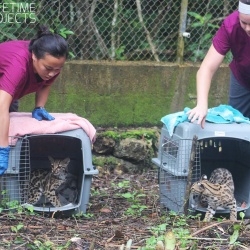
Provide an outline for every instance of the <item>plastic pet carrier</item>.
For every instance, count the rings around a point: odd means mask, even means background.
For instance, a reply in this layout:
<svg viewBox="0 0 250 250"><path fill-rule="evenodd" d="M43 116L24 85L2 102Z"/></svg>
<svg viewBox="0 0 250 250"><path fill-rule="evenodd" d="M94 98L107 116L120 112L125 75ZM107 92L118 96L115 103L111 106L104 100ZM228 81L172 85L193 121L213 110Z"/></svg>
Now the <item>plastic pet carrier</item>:
<svg viewBox="0 0 250 250"><path fill-rule="evenodd" d="M184 203L187 181L188 170L190 158L190 145L195 134L198 138L198 147L196 150L196 155L192 173L192 183L199 180L202 174L206 174L209 178L212 171L217 168L227 168L232 174L235 187L235 196L237 203L237 211L244 211L246 216L250 218L250 164L248 158L250 154L250 124L222 124L206 123L204 130L199 125L187 122L179 124L175 129L171 138L165 125L162 127L158 154L158 158L153 158L152 162L158 166L159 176L160 201L162 207L178 212L183 212ZM218 209L218 213L231 213L226 209ZM195 210L205 212L207 208L197 207Z"/></svg>
<svg viewBox="0 0 250 250"><path fill-rule="evenodd" d="M29 155L30 151L28 139L19 137L9 137L10 141L11 149L10 148L8 167L4 174L0 178L0 200L1 208L5 210L5 209L9 209L14 208L19 204L25 204L27 197L26 195L28 190L27 180L29 180L30 172L30 160Z"/></svg>
<svg viewBox="0 0 250 250"><path fill-rule="evenodd" d="M35 211L51 212L56 211L64 211L68 213L75 213L81 212L85 213L88 205L93 174L98 174L98 170L92 165L92 160L91 143L89 138L82 128L69 131L53 134L48 134L30 135L18 139L16 144L11 150L8 169L1 178L6 183L2 190L5 189L9 194L8 198L10 201L17 200L23 204L27 205L27 192L24 191L29 188L30 175L32 171L40 169L45 171L51 169L48 156L58 159L70 158L70 162L68 166L67 180L67 184L61 188L59 198L60 196L61 207L55 207L43 197L34 206Z"/></svg>

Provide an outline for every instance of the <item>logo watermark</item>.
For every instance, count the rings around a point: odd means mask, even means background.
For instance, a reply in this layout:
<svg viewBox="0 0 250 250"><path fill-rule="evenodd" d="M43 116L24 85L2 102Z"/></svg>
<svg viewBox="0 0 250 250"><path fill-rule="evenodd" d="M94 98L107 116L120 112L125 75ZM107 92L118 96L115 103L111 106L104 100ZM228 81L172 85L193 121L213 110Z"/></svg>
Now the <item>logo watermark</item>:
<svg viewBox="0 0 250 250"><path fill-rule="evenodd" d="M22 3L2 3L0 6L0 23L35 23L36 21L36 13L35 15L36 10L35 3L26 3L20 2Z"/></svg>

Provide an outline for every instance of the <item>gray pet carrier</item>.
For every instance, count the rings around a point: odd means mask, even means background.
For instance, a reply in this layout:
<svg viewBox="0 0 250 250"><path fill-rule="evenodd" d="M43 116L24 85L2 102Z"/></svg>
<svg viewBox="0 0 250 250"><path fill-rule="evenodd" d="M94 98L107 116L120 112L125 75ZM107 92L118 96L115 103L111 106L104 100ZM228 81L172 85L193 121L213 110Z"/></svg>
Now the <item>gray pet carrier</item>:
<svg viewBox="0 0 250 250"><path fill-rule="evenodd" d="M193 165L192 183L200 179L201 174L206 174L209 178L212 171L217 168L227 168L232 174L235 186L235 196L237 203L237 210L245 212L248 218L250 214L250 164L248 159L250 154L250 125L246 124L222 124L206 123L204 130L199 125L187 122L179 124L175 129L171 138L165 125L162 127L159 148L158 157L151 160L158 166L159 174L159 179L160 199L162 207L178 212L183 212L187 182L188 169L190 160L191 145L194 134L198 137L199 147L197 148L195 161ZM222 209L216 212L224 213L228 213L231 211ZM198 207L197 210L205 213L206 209Z"/></svg>
<svg viewBox="0 0 250 250"><path fill-rule="evenodd" d="M29 180L31 171L38 169L50 170L50 163L48 157L49 155L56 159L63 159L69 156L70 160L68 168L68 173L73 180L61 190L60 197L62 205L61 207L54 207L50 204L44 204L40 206L35 205L33 210L38 211L50 212L57 211L64 211L68 213L82 212L85 213L88 205L92 180L93 175L98 174L98 170L92 165L92 160L91 143L89 138L83 129L76 129L69 131L53 134L47 134L31 135L20 138L13 138L17 141L11 148L9 159L9 165L7 170L1 178L1 196L2 204L6 204L6 208L10 208L10 204L17 201L23 205L27 205L27 190L29 187Z"/></svg>

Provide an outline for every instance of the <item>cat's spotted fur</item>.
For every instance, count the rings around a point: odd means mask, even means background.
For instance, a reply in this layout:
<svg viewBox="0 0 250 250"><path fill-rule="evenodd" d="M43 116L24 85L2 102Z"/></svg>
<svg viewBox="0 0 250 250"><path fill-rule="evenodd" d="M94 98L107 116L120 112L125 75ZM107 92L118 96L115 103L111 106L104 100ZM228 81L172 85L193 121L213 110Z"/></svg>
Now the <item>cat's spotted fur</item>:
<svg viewBox="0 0 250 250"><path fill-rule="evenodd" d="M230 220L237 220L237 212L236 201L234 195L234 184L232 175L227 169L223 168L217 168L212 172L209 180L208 181L206 175L203 175L200 181L194 183L191 188L191 193L194 195L198 195L199 201L202 206L207 206L207 210L204 221L210 221L214 214L217 208L220 207L230 210Z"/></svg>
<svg viewBox="0 0 250 250"><path fill-rule="evenodd" d="M36 204L40 199L43 195L44 195L49 202L55 207L60 207L61 205L60 199L58 197L57 189L66 181L67 169L67 167L70 161L69 157L62 160L60 159L54 159L50 156L48 157L51 163L51 170L40 170L42 169L35 170L31 172L30 182L28 196L28 203L31 204Z"/></svg>

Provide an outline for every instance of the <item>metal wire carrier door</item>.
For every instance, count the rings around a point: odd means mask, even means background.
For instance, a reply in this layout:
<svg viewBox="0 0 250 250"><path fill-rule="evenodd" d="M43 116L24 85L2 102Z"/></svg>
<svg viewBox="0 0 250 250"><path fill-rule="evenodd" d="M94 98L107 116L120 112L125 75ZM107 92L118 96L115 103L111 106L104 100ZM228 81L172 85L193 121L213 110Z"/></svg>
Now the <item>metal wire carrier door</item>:
<svg viewBox="0 0 250 250"><path fill-rule="evenodd" d="M158 177L160 193L160 200L162 208L171 210L177 212L183 213L184 209L185 200L188 197L185 197L187 186L188 180L192 183L200 179L201 174L200 155L199 142L194 149L192 149L192 139L183 139L173 140L170 138L165 138L165 140L161 147L161 163L159 168ZM195 150L193 153L193 160L191 157L192 150Z"/></svg>
<svg viewBox="0 0 250 250"><path fill-rule="evenodd" d="M25 138L19 137L9 137L9 140L11 148L10 150L8 168L2 176L0 176L0 203L1 209L9 209L14 208L19 205L26 204L29 185L30 171L30 153L29 140Z"/></svg>

